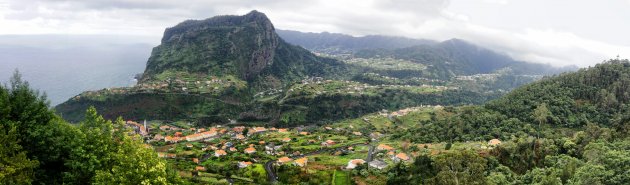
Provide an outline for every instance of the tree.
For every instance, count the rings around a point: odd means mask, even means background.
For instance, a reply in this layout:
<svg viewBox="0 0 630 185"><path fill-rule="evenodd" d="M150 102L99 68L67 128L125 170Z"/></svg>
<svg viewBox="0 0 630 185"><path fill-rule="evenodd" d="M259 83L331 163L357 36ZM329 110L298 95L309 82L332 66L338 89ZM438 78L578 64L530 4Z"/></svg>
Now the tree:
<svg viewBox="0 0 630 185"><path fill-rule="evenodd" d="M541 104L539 104L535 110L534 109L533 115L535 119L538 123L538 128L537 139L539 139L540 138L541 126L542 125L546 123L549 116L551 116L551 112L548 110L546 102Z"/></svg>
<svg viewBox="0 0 630 185"><path fill-rule="evenodd" d="M438 172L435 179L435 184L453 184L457 185L462 184L483 184L486 182L484 174L486 166L486 160L472 151L466 150L462 151L454 151L439 155L435 159L435 167L437 168Z"/></svg>
<svg viewBox="0 0 630 185"><path fill-rule="evenodd" d="M38 166L38 161L29 159L27 158L26 153L19 144L19 140L17 139L15 127L9 129L5 129L3 125L0 125L0 184L28 184L32 183L33 179L33 169Z"/></svg>
<svg viewBox="0 0 630 185"><path fill-rule="evenodd" d="M16 71L11 78L9 85L0 86L0 125L9 130L15 129L15 140L26 153L28 159L39 161L38 167L33 169L34 171L33 184L61 184L63 173L69 171L64 165L63 160L68 158L71 147L67 142L72 141L75 134L76 129L66 123L51 111L48 106L48 102L45 95L40 95L38 91L31 89L28 82L22 80L20 73Z"/></svg>
<svg viewBox="0 0 630 185"><path fill-rule="evenodd" d="M79 127L82 132L80 139L83 144L78 146L73 152L73 159L68 163L74 168L78 170L72 174L68 174L67 181L79 184L87 183L96 184L167 184L167 180L166 164L163 160L159 159L154 151L143 144L142 140L139 136L130 134L130 132L124 125L124 121L120 118L113 122L104 119L102 116L98 115L94 107L90 107L87 111L86 118Z"/></svg>

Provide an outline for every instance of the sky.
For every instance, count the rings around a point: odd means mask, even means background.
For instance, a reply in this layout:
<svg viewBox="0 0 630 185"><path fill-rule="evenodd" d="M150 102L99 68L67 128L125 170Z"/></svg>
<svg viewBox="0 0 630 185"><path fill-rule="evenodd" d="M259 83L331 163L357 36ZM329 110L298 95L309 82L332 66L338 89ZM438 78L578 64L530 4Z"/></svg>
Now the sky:
<svg viewBox="0 0 630 185"><path fill-rule="evenodd" d="M157 45L165 28L169 27L188 19L203 19L218 15L241 15L255 9L266 14L271 20L276 28L309 32L329 32L342 33L358 36L376 34L402 36L442 41L453 38L463 39L508 55L516 59L533 62L548 63L558 66L575 65L582 67L589 66L611 58L630 58L630 23L630 0L421 0L190 0L184 1L162 0L0 0L0 35L49 35L53 34L74 35L117 35L134 38Z"/></svg>

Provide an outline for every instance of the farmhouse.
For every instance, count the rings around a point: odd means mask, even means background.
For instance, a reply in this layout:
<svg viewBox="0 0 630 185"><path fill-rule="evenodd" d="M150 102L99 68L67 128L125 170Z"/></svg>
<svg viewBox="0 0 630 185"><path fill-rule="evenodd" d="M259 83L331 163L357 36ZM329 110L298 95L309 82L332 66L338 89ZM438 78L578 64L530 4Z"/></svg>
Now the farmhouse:
<svg viewBox="0 0 630 185"><path fill-rule="evenodd" d="M304 157L302 158L296 159L294 162L295 165L302 167L306 166L308 161L308 158Z"/></svg>
<svg viewBox="0 0 630 185"><path fill-rule="evenodd" d="M346 167L346 169L353 169L357 166L365 163L365 160L361 159L354 159L349 161Z"/></svg>

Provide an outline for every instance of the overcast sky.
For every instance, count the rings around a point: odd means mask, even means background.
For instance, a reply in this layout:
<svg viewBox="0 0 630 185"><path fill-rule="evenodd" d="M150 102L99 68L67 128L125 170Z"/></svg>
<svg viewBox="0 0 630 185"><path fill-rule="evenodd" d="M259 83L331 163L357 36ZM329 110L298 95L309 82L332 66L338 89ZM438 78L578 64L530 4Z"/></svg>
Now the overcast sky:
<svg viewBox="0 0 630 185"><path fill-rule="evenodd" d="M439 0L239 0L188 0L184 1L166 0L0 0L0 34L85 34L134 35L152 38L148 41L157 44L165 28L187 19L203 19L217 15L232 14L244 14L254 9L265 13L272 21L276 28L313 32L327 31L350 34L356 36L372 34L398 35L416 38L443 40L458 38L505 53L517 59L535 62L550 63L556 65L569 65L588 66L619 55L623 58L630 58L630 0L459 0L455 1Z"/></svg>

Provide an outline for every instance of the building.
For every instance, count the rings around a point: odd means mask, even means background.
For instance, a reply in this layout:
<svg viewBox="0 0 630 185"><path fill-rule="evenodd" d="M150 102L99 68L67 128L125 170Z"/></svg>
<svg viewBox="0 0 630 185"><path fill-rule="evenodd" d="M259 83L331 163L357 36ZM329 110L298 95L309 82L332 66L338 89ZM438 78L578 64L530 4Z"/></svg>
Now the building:
<svg viewBox="0 0 630 185"><path fill-rule="evenodd" d="M188 148L193 148L193 145L191 143L187 143L186 146Z"/></svg>
<svg viewBox="0 0 630 185"><path fill-rule="evenodd" d="M277 132L282 133L286 133L289 131L287 129L283 128L277 130L279 131Z"/></svg>
<svg viewBox="0 0 630 185"><path fill-rule="evenodd" d="M396 162L401 161L408 161L410 159L408 155L404 153L400 153L396 155L391 159Z"/></svg>
<svg viewBox="0 0 630 185"><path fill-rule="evenodd" d="M245 136L241 134L237 134L235 137L235 139L237 139L241 140L245 139Z"/></svg>
<svg viewBox="0 0 630 185"><path fill-rule="evenodd" d="M250 148L246 148L244 151L245 153L250 154L257 152L256 151L256 149L252 147L248 147Z"/></svg>
<svg viewBox="0 0 630 185"><path fill-rule="evenodd" d="M383 161L379 160L375 160L370 162L367 164L371 167L376 168L380 170L381 170L387 167L387 163Z"/></svg>
<svg viewBox="0 0 630 185"><path fill-rule="evenodd" d="M196 166L195 169L195 171L206 171L205 167L201 166Z"/></svg>
<svg viewBox="0 0 630 185"><path fill-rule="evenodd" d="M281 147L281 145L277 146L272 145L270 144L271 145L266 145L265 148L265 152L270 155L275 154L276 152L277 150L278 152Z"/></svg>
<svg viewBox="0 0 630 185"><path fill-rule="evenodd" d="M172 143L176 143L180 141L182 139L179 137L166 136L164 139L165 142Z"/></svg>
<svg viewBox="0 0 630 185"><path fill-rule="evenodd" d="M356 166L361 165L365 163L365 160L361 159L354 159L349 161L346 167L346 169L354 169Z"/></svg>
<svg viewBox="0 0 630 185"><path fill-rule="evenodd" d="M291 139L287 137L288 138L283 138L282 141L285 142L290 142L291 140Z"/></svg>
<svg viewBox="0 0 630 185"><path fill-rule="evenodd" d="M126 124L129 127L133 129L134 133L144 136L148 135L148 129L146 127L146 120L144 124L145 125L142 125L136 122L132 121L127 121Z"/></svg>
<svg viewBox="0 0 630 185"><path fill-rule="evenodd" d="M285 156L286 157L282 157L277 160L278 163L281 164L283 164L291 161L293 160L289 158Z"/></svg>
<svg viewBox="0 0 630 185"><path fill-rule="evenodd" d="M308 135L310 133L306 132L299 132L300 135Z"/></svg>
<svg viewBox="0 0 630 185"><path fill-rule="evenodd" d="M253 164L251 163L253 162L249 162L241 161L239 162L238 163L238 167L241 168L245 168Z"/></svg>
<svg viewBox="0 0 630 185"><path fill-rule="evenodd" d="M240 126L238 127L233 127L232 130L233 131L236 133L242 133L244 131L245 127L244 126Z"/></svg>
<svg viewBox="0 0 630 185"><path fill-rule="evenodd" d="M356 131L352 133L357 136L362 136L362 133L360 132L356 132Z"/></svg>
<svg viewBox="0 0 630 185"><path fill-rule="evenodd" d="M394 148L390 146L384 144L380 144L377 146L377 150L394 150Z"/></svg>
<svg viewBox="0 0 630 185"><path fill-rule="evenodd" d="M186 136L185 139L189 142L202 140L213 137L217 136L217 132L213 130L210 131L202 132Z"/></svg>
<svg viewBox="0 0 630 185"><path fill-rule="evenodd" d="M197 164L199 164L199 159L197 158L192 158L192 161Z"/></svg>
<svg viewBox="0 0 630 185"><path fill-rule="evenodd" d="M266 132L267 130L266 128L262 127L252 127L254 128L250 129L249 134L248 132L249 135L259 133Z"/></svg>
<svg viewBox="0 0 630 185"><path fill-rule="evenodd" d="M488 145L493 146L493 147L501 144L501 141L498 139L491 139L488 143Z"/></svg>
<svg viewBox="0 0 630 185"><path fill-rule="evenodd" d="M215 152L215 156L218 157L225 155L227 155L227 153L223 150L216 150Z"/></svg>
<svg viewBox="0 0 630 185"><path fill-rule="evenodd" d="M302 167L306 166L308 162L308 158L307 157L303 157L303 158L296 159L294 162L295 165Z"/></svg>
<svg viewBox="0 0 630 185"><path fill-rule="evenodd" d="M336 142L332 140L328 140L326 141L321 143L322 146L328 147L333 145L337 143Z"/></svg>
<svg viewBox="0 0 630 185"><path fill-rule="evenodd" d="M156 134L153 138L153 140L158 141L160 141L164 139L164 138L165 137L160 134Z"/></svg>

